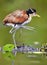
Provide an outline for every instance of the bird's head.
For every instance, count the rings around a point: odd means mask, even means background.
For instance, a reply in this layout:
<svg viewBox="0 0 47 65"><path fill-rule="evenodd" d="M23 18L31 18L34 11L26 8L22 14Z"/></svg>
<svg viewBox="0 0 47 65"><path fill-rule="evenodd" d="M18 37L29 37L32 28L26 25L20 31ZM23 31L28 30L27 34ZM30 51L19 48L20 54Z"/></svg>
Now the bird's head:
<svg viewBox="0 0 47 65"><path fill-rule="evenodd" d="M41 16L37 14L35 9L31 8L32 9L29 9L26 11L29 17L30 14L32 18L33 16L36 17L36 16L39 17Z"/></svg>

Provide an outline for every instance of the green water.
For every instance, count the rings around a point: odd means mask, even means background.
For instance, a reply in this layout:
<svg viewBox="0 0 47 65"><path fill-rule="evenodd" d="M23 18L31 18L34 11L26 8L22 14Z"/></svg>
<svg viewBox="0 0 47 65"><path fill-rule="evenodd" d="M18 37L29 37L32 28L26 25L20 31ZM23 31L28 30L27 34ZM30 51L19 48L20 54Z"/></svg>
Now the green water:
<svg viewBox="0 0 47 65"><path fill-rule="evenodd" d="M26 25L31 26L35 28L35 31L28 31L28 30L22 29L22 34L20 34L20 30L17 30L17 32L16 32L16 41L17 41L17 43L25 43L25 44L32 44L33 42L37 41L43 44L44 43L47 42L47 0L0 0L0 45L2 47L3 45L13 43L12 36L11 34L9 34L9 31L11 29L11 27L7 27L3 25L3 20L5 16L11 12L17 9L25 9L25 10L29 8L35 8L37 11L38 14L40 15L40 18L34 17L32 20L29 24ZM26 58L26 56L21 54L17 54L16 59L15 59L15 65L30 65L34 63L31 63L31 61L32 59L29 58ZM11 65L11 63L9 63L9 61L11 62L10 60L5 60L0 52L0 65ZM40 57L38 60L40 60L41 63L40 64L36 64L36 65L47 65L46 59L44 59ZM35 65L35 62L34 65Z"/></svg>

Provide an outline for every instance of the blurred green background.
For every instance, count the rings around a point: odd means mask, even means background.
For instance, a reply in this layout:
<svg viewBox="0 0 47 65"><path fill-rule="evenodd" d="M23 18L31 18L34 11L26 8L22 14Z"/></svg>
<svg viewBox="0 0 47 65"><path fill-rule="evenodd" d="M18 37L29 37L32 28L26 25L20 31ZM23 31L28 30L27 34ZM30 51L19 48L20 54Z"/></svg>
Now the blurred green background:
<svg viewBox="0 0 47 65"><path fill-rule="evenodd" d="M31 26L35 28L35 31L28 31L28 30L22 29L22 34L20 33L20 29L19 30L17 30L17 32L16 32L16 42L20 44L20 43L24 43L24 44L33 44L36 41L40 42L42 44L47 42L47 0L0 0L0 46L6 45L5 44L13 43L12 36L11 34L9 34L9 31L11 29L11 27L7 27L3 25L3 20L6 15L9 14L9 13L14 11L18 9L24 9L24 10L27 10L28 8L35 8L37 10L37 12L40 15L40 18L35 17L32 20L29 24L27 24L27 26ZM24 58L24 56L22 57L22 55L18 57L18 55L17 55L17 58L16 58L18 61L16 62L17 63L17 65L31 65L31 63L29 63L27 64L27 63L26 64L21 62L22 60L20 61L20 58L19 57L21 57L23 60L25 60L26 62L28 62L28 60ZM41 65L47 65L46 62L45 63L41 63ZM1 64L0 65L5 65L2 63L3 62L3 60L2 61L0 61ZM1 60L1 58L4 58L2 57L0 58L0 60ZM6 61L6 65L8 65ZM42 62L45 60L42 60ZM40 64L37 64L37 65L40 65ZM19 63L18 62L19 61ZM0 55L1 56L1 55ZM19 60L18 59L19 59ZM27 60L27 61L26 60ZM5 62L4 62L5 63ZM8 62L9 63L9 62ZM21 63L21 64L20 63Z"/></svg>

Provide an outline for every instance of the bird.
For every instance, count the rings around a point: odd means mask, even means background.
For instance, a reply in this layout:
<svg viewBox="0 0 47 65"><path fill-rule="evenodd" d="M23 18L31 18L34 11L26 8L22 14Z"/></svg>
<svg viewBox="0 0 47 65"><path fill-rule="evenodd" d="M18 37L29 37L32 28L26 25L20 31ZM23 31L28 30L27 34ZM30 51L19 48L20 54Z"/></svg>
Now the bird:
<svg viewBox="0 0 47 65"><path fill-rule="evenodd" d="M3 24L7 26L11 26L13 28L8 32L13 33L15 33L13 35L14 45L16 43L14 39L15 35L17 29L22 28L20 27L30 30L32 30L33 27L28 26L24 26L29 23L30 23L30 22L32 19L32 17L37 17L35 16L39 17L41 16L36 13L36 9L32 8L30 8L26 10L17 10L7 15L3 20Z"/></svg>
<svg viewBox="0 0 47 65"><path fill-rule="evenodd" d="M21 25L19 26L24 25L30 22L33 16L41 17L37 14L36 15L36 10L32 8L33 9L29 9L25 11L26 10L17 10L11 13L5 17L3 21L5 25L12 26L12 27L16 27L18 24L18 26Z"/></svg>

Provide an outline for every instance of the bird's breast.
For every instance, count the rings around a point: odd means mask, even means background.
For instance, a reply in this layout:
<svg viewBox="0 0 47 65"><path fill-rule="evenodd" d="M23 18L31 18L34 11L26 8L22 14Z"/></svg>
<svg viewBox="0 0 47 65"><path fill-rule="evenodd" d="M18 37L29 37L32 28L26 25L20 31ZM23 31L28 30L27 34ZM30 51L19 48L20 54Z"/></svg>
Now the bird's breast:
<svg viewBox="0 0 47 65"><path fill-rule="evenodd" d="M25 21L23 21L25 22L21 24L24 25L30 22L32 18L31 17L30 15L29 18Z"/></svg>

